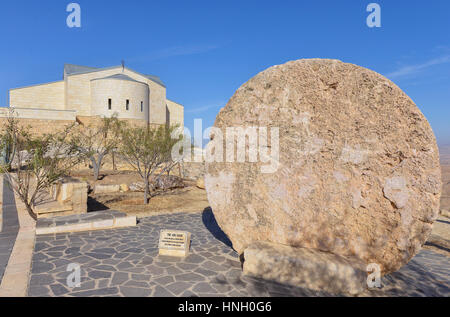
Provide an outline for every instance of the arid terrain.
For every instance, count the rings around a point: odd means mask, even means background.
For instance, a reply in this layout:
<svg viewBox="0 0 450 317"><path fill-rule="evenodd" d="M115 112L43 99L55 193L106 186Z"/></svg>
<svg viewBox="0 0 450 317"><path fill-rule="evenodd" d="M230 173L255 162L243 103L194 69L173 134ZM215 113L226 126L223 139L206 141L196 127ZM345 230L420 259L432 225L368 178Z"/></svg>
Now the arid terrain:
<svg viewBox="0 0 450 317"><path fill-rule="evenodd" d="M424 248L432 249L437 252L450 256L450 220L449 216L450 208L450 146L440 146L440 157L442 172L442 180L443 186L441 200L441 214L439 218L435 223L433 227L433 231Z"/></svg>
<svg viewBox="0 0 450 317"><path fill-rule="evenodd" d="M94 181L91 170L75 172L72 176L87 182L91 189L88 200L88 211L95 211L108 209L117 210L141 217L151 216L159 214L175 213L180 212L201 212L209 206L205 190L197 187L195 181L184 179L185 187L166 190L158 190L150 192L152 196L148 205L144 205L144 195L142 191L132 191L102 194L95 194L95 185L118 185L125 184L129 186L143 181L138 174L134 172L122 171L103 171L100 180Z"/></svg>

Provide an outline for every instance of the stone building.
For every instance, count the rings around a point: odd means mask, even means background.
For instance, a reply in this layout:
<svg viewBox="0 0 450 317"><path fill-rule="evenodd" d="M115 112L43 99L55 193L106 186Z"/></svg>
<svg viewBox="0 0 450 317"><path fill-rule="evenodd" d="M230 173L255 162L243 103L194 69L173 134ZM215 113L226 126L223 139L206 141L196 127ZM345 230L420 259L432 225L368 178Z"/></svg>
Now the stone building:
<svg viewBox="0 0 450 317"><path fill-rule="evenodd" d="M11 89L9 93L9 106L13 107L21 120L41 132L50 131L57 127L76 121L83 124L100 117L109 117L115 113L121 119L141 124L160 125L167 124L171 125L178 124L184 126L184 107L180 104L166 98L166 87L159 77L142 74L123 66L118 66L103 68L97 68L67 64L64 67L63 80L54 82L19 88ZM0 119L6 116L7 109L0 109Z"/></svg>

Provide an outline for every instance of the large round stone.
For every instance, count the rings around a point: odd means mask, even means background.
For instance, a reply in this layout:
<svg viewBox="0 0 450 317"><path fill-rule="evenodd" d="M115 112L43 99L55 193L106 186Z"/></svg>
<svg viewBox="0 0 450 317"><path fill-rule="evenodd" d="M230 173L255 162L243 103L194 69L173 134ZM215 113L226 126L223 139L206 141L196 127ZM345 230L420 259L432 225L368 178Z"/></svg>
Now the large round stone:
<svg viewBox="0 0 450 317"><path fill-rule="evenodd" d="M433 132L426 119L410 98L388 79L368 69L334 60L311 59L294 61L280 66L274 66L259 74L239 88L217 117L215 127L222 131L224 140L215 131L207 150L217 161L207 163L206 185L209 201L219 225L231 240L236 251L240 253L253 242L264 241L296 247L310 248L350 257L356 257L367 263L378 263L384 273L395 271L410 260L427 240L438 214L441 186L441 180L438 150ZM256 146L254 137L245 137L248 152L243 163L236 153L227 152L225 139L231 140L231 133L226 133L226 127L241 127L250 132L256 129L263 140L264 132L268 130L267 147L260 141L261 150ZM279 136L279 157L276 156L277 144L277 127ZM264 150L269 150L273 159L268 161ZM259 154L257 162L253 162L255 153ZM234 158L236 162L226 162L227 158Z"/></svg>

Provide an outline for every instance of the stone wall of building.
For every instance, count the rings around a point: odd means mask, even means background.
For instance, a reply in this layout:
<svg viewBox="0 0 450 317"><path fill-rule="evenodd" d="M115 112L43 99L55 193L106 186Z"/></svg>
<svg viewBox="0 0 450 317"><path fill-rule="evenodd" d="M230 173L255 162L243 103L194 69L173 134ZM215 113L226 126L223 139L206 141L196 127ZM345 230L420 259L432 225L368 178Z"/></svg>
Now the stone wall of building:
<svg viewBox="0 0 450 317"><path fill-rule="evenodd" d="M64 81L57 82L21 88L13 89L10 90L10 106L21 108L52 109L59 110L65 110L65 85Z"/></svg>
<svg viewBox="0 0 450 317"><path fill-rule="evenodd" d="M167 100L167 113L166 118L167 118L170 125L174 125L179 124L180 126L184 126L184 107L181 105L177 103L170 100Z"/></svg>
<svg viewBox="0 0 450 317"><path fill-rule="evenodd" d="M116 113L119 119L129 121L136 125L147 124L151 126L156 126L168 124L184 126L184 109L182 105L166 99L166 87L156 79L152 79L129 69L118 66L109 68L88 70L87 72L69 75L65 73L63 81L15 89L10 90L10 106L14 107L20 119L29 124L34 126L37 133L42 125L44 131L52 131L52 126L61 126L61 121L82 123L86 121L95 121L102 117L109 117ZM8 110L0 109L0 117L6 117ZM109 99L111 99L111 109L109 109ZM127 110L127 100L129 100L129 106ZM92 120L86 119L92 116Z"/></svg>
<svg viewBox="0 0 450 317"><path fill-rule="evenodd" d="M91 81L91 102L92 106L91 111L91 115L96 116L110 116L115 113L117 113L120 119L136 119L148 122L149 118L148 106L149 98L149 90L147 84L133 81L116 79L100 79ZM111 111L108 107L108 100L111 99ZM128 110L126 109L127 99L129 103Z"/></svg>
<svg viewBox="0 0 450 317"><path fill-rule="evenodd" d="M79 116L90 116L94 114L91 111L91 81L97 79L106 77L118 74L119 67L75 75L66 76L66 109L76 109ZM159 124L166 124L166 88L163 86L139 74L126 68L121 73L133 79L147 84L150 90L149 94L150 106L150 123ZM105 112L101 115L110 115L107 105L107 99L105 102ZM123 111L118 113L121 118Z"/></svg>

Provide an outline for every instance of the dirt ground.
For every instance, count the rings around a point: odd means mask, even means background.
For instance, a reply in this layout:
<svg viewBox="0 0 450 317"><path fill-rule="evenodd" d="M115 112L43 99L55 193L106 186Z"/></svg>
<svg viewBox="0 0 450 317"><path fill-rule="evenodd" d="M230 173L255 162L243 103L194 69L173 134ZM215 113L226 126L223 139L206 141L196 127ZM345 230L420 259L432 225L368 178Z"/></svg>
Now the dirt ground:
<svg viewBox="0 0 450 317"><path fill-rule="evenodd" d="M140 192L131 192L111 194L94 195L90 195L90 201L88 204L90 209L111 209L121 211L131 215L135 215L139 217L144 217L158 214L162 214L182 212L201 212L209 206L205 190L200 189L194 186L190 186L185 188L171 190L163 193L162 192L154 193L148 205L144 205L144 194Z"/></svg>
<svg viewBox="0 0 450 317"><path fill-rule="evenodd" d="M90 211L106 210L107 209L117 210L140 217L144 217L159 214L183 212L201 212L209 206L207 198L206 191L196 187L194 181L184 180L187 187L170 190L165 192L159 191L153 192L149 205L144 205L144 192L125 192L96 195L92 192L89 194L88 209ZM105 185L118 184L124 184L129 185L138 182L143 182L138 174L134 172L124 171L102 171L100 180L95 181L92 175L92 171L87 170L85 171L78 171L70 176L86 181L92 189L97 184Z"/></svg>
<svg viewBox="0 0 450 317"><path fill-rule="evenodd" d="M136 172L124 171L116 171L108 170L104 171L102 170L100 174L100 180L95 181L94 179L92 170L85 170L81 171L76 171L70 175L79 179L88 182L92 189L96 184L106 185L121 184L129 184L142 181L140 177Z"/></svg>

